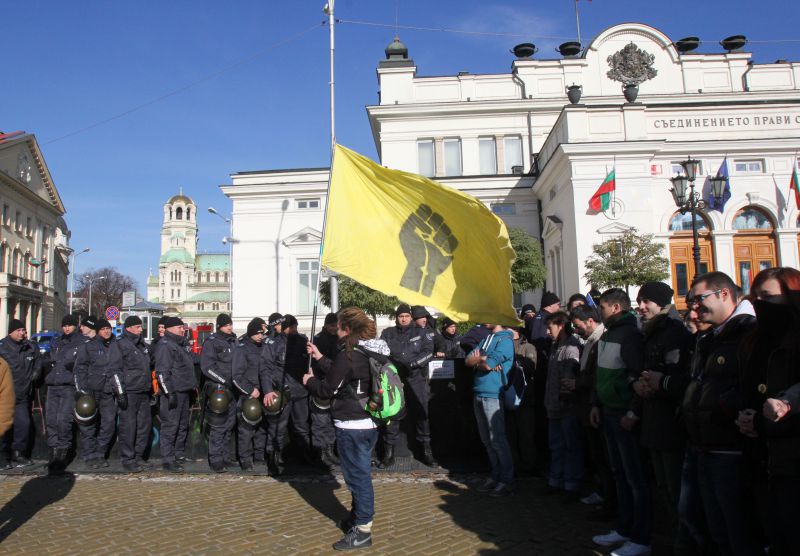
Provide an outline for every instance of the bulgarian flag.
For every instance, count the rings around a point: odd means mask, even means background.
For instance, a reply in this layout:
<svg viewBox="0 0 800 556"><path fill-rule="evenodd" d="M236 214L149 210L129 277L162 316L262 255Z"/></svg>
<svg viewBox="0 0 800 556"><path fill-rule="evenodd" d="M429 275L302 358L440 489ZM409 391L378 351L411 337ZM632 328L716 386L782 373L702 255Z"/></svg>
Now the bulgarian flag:
<svg viewBox="0 0 800 556"><path fill-rule="evenodd" d="M598 189L593 195L590 200L589 205L592 210L598 212L607 210L611 205L611 197L616 188L615 177L615 169L608 173L608 174L603 182Z"/></svg>
<svg viewBox="0 0 800 556"><path fill-rule="evenodd" d="M797 208L800 209L800 182L798 178L796 163L792 175L790 183L790 191L794 190L794 195L796 203Z"/></svg>

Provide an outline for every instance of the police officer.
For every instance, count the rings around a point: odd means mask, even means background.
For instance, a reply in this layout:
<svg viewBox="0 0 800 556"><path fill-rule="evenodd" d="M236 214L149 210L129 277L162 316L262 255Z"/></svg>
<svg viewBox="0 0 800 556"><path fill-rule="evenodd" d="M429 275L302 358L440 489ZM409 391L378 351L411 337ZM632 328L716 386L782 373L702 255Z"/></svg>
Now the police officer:
<svg viewBox="0 0 800 556"><path fill-rule="evenodd" d="M62 334L51 342L49 371L45 378L47 392L45 412L47 433L47 443L50 451L49 470L55 473L63 471L66 467L73 439L73 413L75 393L74 365L79 348L87 340L78 331L78 319L73 315L66 315L61 322Z"/></svg>
<svg viewBox="0 0 800 556"><path fill-rule="evenodd" d="M184 335L185 326L182 320L176 317L164 317L165 334L158 343L154 354L156 373L159 386L159 418L161 422L160 435L160 449L164 470L172 472L184 472L185 448L189 427L191 394L197 386L193 360L188 343Z"/></svg>
<svg viewBox="0 0 800 556"><path fill-rule="evenodd" d="M324 405L314 398L310 405L312 445L318 452L321 463L330 468L340 463L334 452L335 434L329 403ZM312 342L326 359L312 360L313 374L320 380L324 380L325 372L325 366L321 361L333 361L339 351L339 341L337 333L338 326L336 313L328 313L325 318L323 329L315 335Z"/></svg>
<svg viewBox="0 0 800 556"><path fill-rule="evenodd" d="M99 414L99 422L79 425L81 441L81 456L91 469L107 467L106 455L110 447L116 428L117 405L122 411L127 407L128 401L123 384L121 355L109 323L106 319L98 319L95 324L96 336L84 342L78 351L75 363L76 388L79 394L91 394L95 399Z"/></svg>
<svg viewBox="0 0 800 556"><path fill-rule="evenodd" d="M233 353L238 339L233 333L233 326L231 316L222 312L216 319L216 332L208 336L203 344L200 364L205 380L204 390L208 400L216 392L222 391L226 394L228 403L224 408L217 407L212 413L207 406L205 415L209 423L208 459L211 469L219 473L225 472L231 461L229 450L230 439L236 420L236 407L232 385L232 371Z"/></svg>
<svg viewBox="0 0 800 556"><path fill-rule="evenodd" d="M275 416L268 416L267 456L271 474L278 474L282 472L282 452L288 442L288 424L291 417L293 431L305 459L309 461L309 425L308 392L302 384L302 378L308 366L307 346L308 342L307 337L297 332L298 321L294 316L288 314L283 317L281 331L265 343L263 350L263 366L261 383L265 391L264 405L271 405L277 397L276 390L288 390L290 398L282 412Z"/></svg>
<svg viewBox="0 0 800 556"><path fill-rule="evenodd" d="M27 331L24 323L17 319L12 319L9 324L8 335L0 341L0 355L8 364L11 369L14 384L15 400L13 427L6 432L0 439L0 467L8 468L7 457L10 447L11 451L10 457L11 463L14 467L23 467L33 464L26 454L28 448L31 425L31 407L33 384L41 378L42 364L37 346L27 338Z"/></svg>
<svg viewBox="0 0 800 556"><path fill-rule="evenodd" d="M411 409L416 428L416 438L422 447L422 462L430 466L436 465L430 446L430 428L428 418L429 387L428 378L428 363L433 357L433 342L426 329L418 327L412 320L411 307L404 303L399 305L396 311L396 326L384 329L380 337L388 344L391 351L390 357L413 394L407 401ZM394 448L399 438L399 420L393 420L385 427L384 456L381 462L381 467L389 467L394 461Z"/></svg>
<svg viewBox="0 0 800 556"><path fill-rule="evenodd" d="M96 335L96 331L95 327L97 322L97 317L89 315L81 321L79 328L81 334L85 340L94 338Z"/></svg>
<svg viewBox="0 0 800 556"><path fill-rule="evenodd" d="M270 314L267 320L267 336L265 340L274 338L282 332L284 316L276 311L275 313Z"/></svg>
<svg viewBox="0 0 800 556"><path fill-rule="evenodd" d="M261 404L261 393L260 378L261 374L263 341L265 333L265 323L263 319L255 318L248 323L246 334L239 339L233 355L233 385L241 394L238 406L240 411L243 403L250 398L257 399ZM253 469L254 460L258 463L264 463L267 433L266 428L266 419L262 418L257 424L248 423L241 414L237 426L237 441L239 453L240 466L243 471L249 471Z"/></svg>
<svg viewBox="0 0 800 556"><path fill-rule="evenodd" d="M120 407L119 431L120 455L123 467L126 471L135 473L151 466L144 461L144 453L149 443L152 424L151 406L150 401L152 393L151 370L154 360L151 348L145 341L142 334L142 320L137 316L133 315L126 317L123 334L117 343L122 359L122 371L123 385L128 399L126 408Z"/></svg>

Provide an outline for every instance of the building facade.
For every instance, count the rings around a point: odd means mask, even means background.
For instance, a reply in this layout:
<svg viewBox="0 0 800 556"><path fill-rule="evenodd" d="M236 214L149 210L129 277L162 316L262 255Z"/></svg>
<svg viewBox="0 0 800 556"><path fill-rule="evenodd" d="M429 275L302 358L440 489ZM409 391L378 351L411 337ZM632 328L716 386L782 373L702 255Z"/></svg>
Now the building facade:
<svg viewBox="0 0 800 556"><path fill-rule="evenodd" d="M386 59L378 63L379 103L366 108L369 122L382 165L431 177L477 197L512 227L519 227L541 240L549 275L546 286L562 297L588 290L585 262L592 254L592 246L633 227L662 243L670 260L670 278L679 306L696 271L721 270L733 276L747 291L754 275L767 265L799 266L798 210L788 187L800 144L800 63L753 64L751 54L734 48L716 53L694 53L649 25L628 22L605 30L583 49L557 59L533 59L520 52L509 73L420 77L405 45L396 39L386 50ZM305 272L315 272L328 174L326 169L237 173L222 191L233 200L235 246L233 264L236 275L259 274L236 286L235 300L265 299L252 316L283 307L282 312L301 312ZM702 209L699 214L701 266L695 270L692 255L691 217L678 210L670 192L670 178L683 171L680 162L690 157L700 160L697 191L708 198L709 180L724 162L728 169L731 196L721 210ZM612 169L616 175L616 195L607 211L590 211L589 199ZM538 300L538 291L515 298L515 305ZM234 319L244 321L252 315L235 311Z"/></svg>
<svg viewBox="0 0 800 556"><path fill-rule="evenodd" d="M10 319L16 318L24 321L30 334L47 329L58 329L61 320L68 310L67 278L69 273L69 241L70 233L64 220L65 208L53 181L34 135L20 132L6 134L0 133L0 203L3 211L0 215L0 329L4 336Z"/></svg>
<svg viewBox="0 0 800 556"><path fill-rule="evenodd" d="M192 199L181 193L170 198L163 208L163 223L161 231L161 252L157 275L149 275L147 282L147 296L149 301L164 306L166 315L180 316L188 325L212 323L220 312L230 312L230 290L231 282L230 255L217 253L197 253L198 232L196 207Z"/></svg>

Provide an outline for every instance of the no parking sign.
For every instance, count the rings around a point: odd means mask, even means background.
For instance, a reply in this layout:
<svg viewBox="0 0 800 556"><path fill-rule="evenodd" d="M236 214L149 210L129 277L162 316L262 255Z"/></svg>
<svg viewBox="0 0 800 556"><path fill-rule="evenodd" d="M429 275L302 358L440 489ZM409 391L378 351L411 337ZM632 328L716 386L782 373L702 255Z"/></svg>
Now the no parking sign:
<svg viewBox="0 0 800 556"><path fill-rule="evenodd" d="M106 320L113 321L115 321L119 316L119 309L115 306L109 306L105 311L105 316Z"/></svg>

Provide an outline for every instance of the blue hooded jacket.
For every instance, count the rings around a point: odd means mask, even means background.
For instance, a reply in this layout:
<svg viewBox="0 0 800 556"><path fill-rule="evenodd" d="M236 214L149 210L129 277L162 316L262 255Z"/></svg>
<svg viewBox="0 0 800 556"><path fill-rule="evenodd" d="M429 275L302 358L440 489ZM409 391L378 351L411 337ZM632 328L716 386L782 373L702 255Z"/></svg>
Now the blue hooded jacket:
<svg viewBox="0 0 800 556"><path fill-rule="evenodd" d="M492 369L500 365L507 381L508 374L511 369L514 359L514 350L513 335L510 330L502 330L489 336L479 346L482 354L487 356L487 365ZM477 369L474 379L473 392L476 397L482 397L499 399L503 383L500 372L492 370L485 372Z"/></svg>

